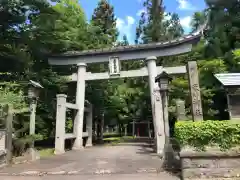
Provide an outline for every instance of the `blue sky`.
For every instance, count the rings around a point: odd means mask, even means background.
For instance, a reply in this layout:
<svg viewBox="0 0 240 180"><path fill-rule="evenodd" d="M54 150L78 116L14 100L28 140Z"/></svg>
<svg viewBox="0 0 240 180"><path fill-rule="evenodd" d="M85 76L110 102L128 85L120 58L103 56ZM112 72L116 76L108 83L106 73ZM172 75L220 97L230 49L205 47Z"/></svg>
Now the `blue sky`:
<svg viewBox="0 0 240 180"><path fill-rule="evenodd" d="M114 6L115 10L115 14L117 18L117 26L120 33L120 38L125 34L126 34L130 42L133 43L135 38L135 30L139 20L141 12L144 11L143 6L143 1L145 0L109 0L110 3ZM205 4L204 0L164 0L164 4L167 12L174 12L178 13L183 27L185 29L185 33L189 33L189 26L192 14L196 11L199 11L204 9L205 8ZM96 7L99 0L79 0L79 2L86 14L88 19L90 19L94 9Z"/></svg>

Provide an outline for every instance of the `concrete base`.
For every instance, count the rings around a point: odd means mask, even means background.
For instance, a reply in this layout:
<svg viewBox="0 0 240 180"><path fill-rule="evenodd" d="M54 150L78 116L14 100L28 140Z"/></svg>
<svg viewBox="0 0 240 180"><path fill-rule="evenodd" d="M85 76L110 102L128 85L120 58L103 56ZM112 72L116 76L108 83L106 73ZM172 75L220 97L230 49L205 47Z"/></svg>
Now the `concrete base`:
<svg viewBox="0 0 240 180"><path fill-rule="evenodd" d="M182 170L182 176L183 180L190 179L220 179L218 178L225 179L236 179L240 177L240 152L234 151L222 152L218 150L214 149L211 150L207 150L206 152L196 152L191 150L187 150L181 151L180 155Z"/></svg>
<svg viewBox="0 0 240 180"><path fill-rule="evenodd" d="M90 144L86 144L85 147L92 147L94 145Z"/></svg>
<svg viewBox="0 0 240 180"><path fill-rule="evenodd" d="M77 138L76 140L75 138L72 149L75 150L80 150L84 148L83 146L83 142L82 138Z"/></svg>
<svg viewBox="0 0 240 180"><path fill-rule="evenodd" d="M40 155L37 149L33 148L29 148L25 154L23 155L29 158L29 160L34 161L39 160L40 159Z"/></svg>
<svg viewBox="0 0 240 180"><path fill-rule="evenodd" d="M83 150L85 148L82 146L78 147L72 147L72 150Z"/></svg>
<svg viewBox="0 0 240 180"><path fill-rule="evenodd" d="M56 151L55 149L54 154L56 155L60 155L65 153L65 151Z"/></svg>

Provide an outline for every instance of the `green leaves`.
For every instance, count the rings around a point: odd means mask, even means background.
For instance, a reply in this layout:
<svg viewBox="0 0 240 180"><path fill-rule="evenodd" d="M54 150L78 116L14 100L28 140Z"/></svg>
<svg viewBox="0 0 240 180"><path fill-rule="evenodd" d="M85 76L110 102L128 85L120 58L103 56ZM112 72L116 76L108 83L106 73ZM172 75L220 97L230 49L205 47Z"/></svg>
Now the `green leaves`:
<svg viewBox="0 0 240 180"><path fill-rule="evenodd" d="M25 101L25 98L22 91L18 89L12 89L8 87L0 87L0 106L9 105L12 109L14 114L18 114L20 113L27 112L28 110L28 106Z"/></svg>
<svg viewBox="0 0 240 180"><path fill-rule="evenodd" d="M219 147L222 151L230 149L240 145L240 124L238 123L234 123L230 121L201 121L197 122L185 121L181 121L183 122L178 122L175 127L175 136L179 142L182 147L189 146L194 148L197 150L204 151L208 147Z"/></svg>
<svg viewBox="0 0 240 180"><path fill-rule="evenodd" d="M97 7L94 10L91 21L91 25L95 28L94 36L97 36L98 38L98 46L100 45L102 49L102 47L111 46L116 42L118 35L118 31L116 25L116 19L114 11L114 7L106 0L100 0L98 3Z"/></svg>
<svg viewBox="0 0 240 180"><path fill-rule="evenodd" d="M215 1L206 0L209 6L210 11L209 12L210 17L209 20L209 27L207 31L206 32L206 37L208 41L207 50L206 56L211 57L216 57L223 56L230 51L231 51L236 48L237 48L237 44L239 44L240 39L237 37L239 37L240 25L240 20L239 16L240 8L239 2L238 0L226 1L223 0Z"/></svg>
<svg viewBox="0 0 240 180"><path fill-rule="evenodd" d="M180 23L180 20L178 14L174 13L173 14L167 13L165 11L165 7L163 7L161 3L160 7L159 5L154 6L155 1L149 0L145 0L143 5L145 10L146 8L146 12L142 13L141 17L139 21L139 24L136 30L136 38L135 42L138 44L139 43L147 43L156 42L174 39L183 35L184 31Z"/></svg>

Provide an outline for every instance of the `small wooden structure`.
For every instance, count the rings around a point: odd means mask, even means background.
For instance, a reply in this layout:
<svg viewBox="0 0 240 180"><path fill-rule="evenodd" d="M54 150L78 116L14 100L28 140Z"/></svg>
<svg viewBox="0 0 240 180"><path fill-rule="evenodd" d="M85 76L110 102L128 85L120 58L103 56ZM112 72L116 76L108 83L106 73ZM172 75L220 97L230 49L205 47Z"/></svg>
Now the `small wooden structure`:
<svg viewBox="0 0 240 180"><path fill-rule="evenodd" d="M240 118L240 73L227 73L225 74L215 74L215 76L223 86L225 90L227 98L228 108L230 120L235 120L233 119L239 120Z"/></svg>
<svg viewBox="0 0 240 180"><path fill-rule="evenodd" d="M142 137L146 137L148 136L150 138L154 137L153 132L153 127L152 127L153 125L151 121L151 120L142 121L138 121L132 120L134 121L130 122L130 126L129 127L131 126L132 136Z"/></svg>

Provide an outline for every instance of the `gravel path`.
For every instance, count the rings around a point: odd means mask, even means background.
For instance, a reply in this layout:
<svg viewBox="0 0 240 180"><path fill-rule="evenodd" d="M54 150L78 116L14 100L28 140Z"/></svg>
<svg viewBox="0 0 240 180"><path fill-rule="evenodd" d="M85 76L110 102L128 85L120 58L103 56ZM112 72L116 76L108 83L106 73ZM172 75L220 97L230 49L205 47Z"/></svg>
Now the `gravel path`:
<svg viewBox="0 0 240 180"><path fill-rule="evenodd" d="M152 152L152 150L147 143L128 143L117 146L111 146L93 147L78 151L70 151L62 155L54 156L46 159L42 159L36 162L15 165L0 170L0 179L3 180L29 180L27 179L36 180L57 180L66 179L73 180L81 178L85 180L106 180L114 178L114 180L131 180L140 179L149 180L161 179L170 180L177 180L178 178L162 171L162 162L158 156Z"/></svg>

